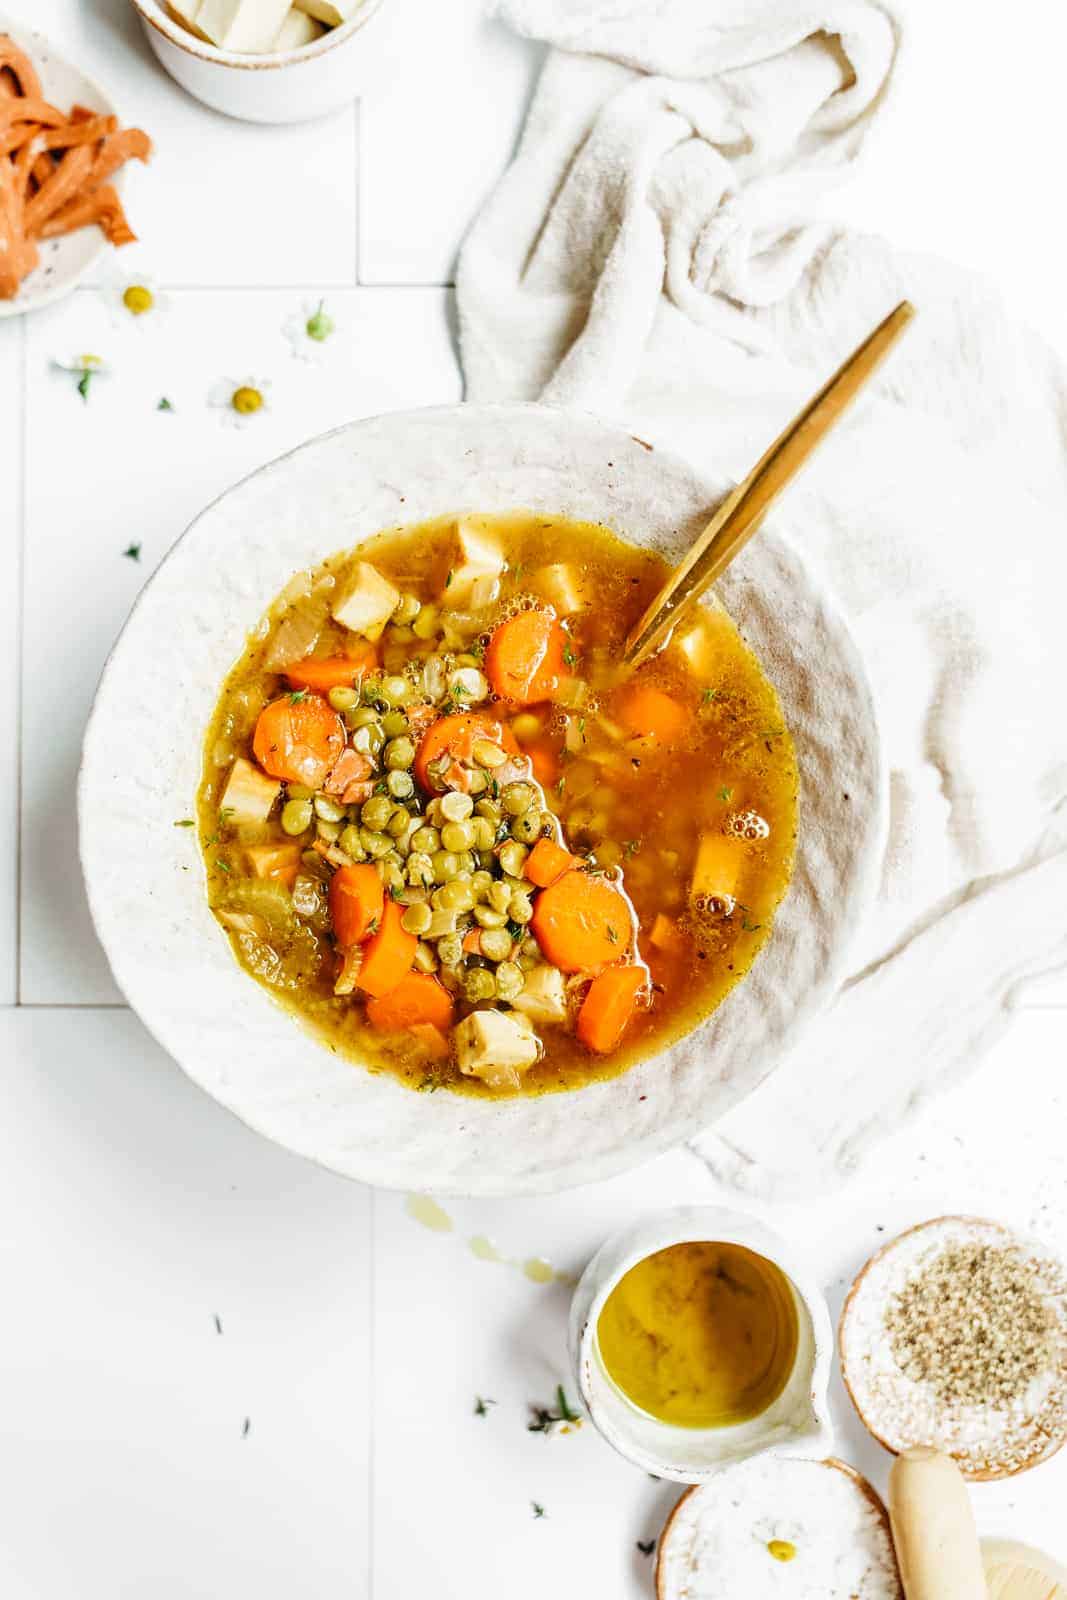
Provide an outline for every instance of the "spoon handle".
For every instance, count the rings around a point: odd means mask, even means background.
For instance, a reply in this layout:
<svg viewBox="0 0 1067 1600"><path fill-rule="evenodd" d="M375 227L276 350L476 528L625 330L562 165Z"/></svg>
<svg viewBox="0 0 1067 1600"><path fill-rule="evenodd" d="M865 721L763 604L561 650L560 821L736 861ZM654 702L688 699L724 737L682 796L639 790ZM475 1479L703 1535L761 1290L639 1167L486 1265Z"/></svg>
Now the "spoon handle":
<svg viewBox="0 0 1067 1600"><path fill-rule="evenodd" d="M721 574L756 531L768 508L794 477L884 359L915 313L911 302L903 301L880 323L774 441L744 479L727 496L679 566L675 568L626 639L624 661L632 667L639 666L666 638L683 608L702 594Z"/></svg>

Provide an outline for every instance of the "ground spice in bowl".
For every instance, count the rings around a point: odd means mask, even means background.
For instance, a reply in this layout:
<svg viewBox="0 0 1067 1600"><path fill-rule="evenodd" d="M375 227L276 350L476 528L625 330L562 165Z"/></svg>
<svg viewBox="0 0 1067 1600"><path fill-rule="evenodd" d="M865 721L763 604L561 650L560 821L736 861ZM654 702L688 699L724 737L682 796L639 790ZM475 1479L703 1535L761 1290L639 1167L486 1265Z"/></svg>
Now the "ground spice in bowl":
<svg viewBox="0 0 1067 1600"><path fill-rule="evenodd" d="M846 1302L840 1329L841 1364L846 1385L865 1425L892 1451L925 1444L952 1455L968 1478L998 1478L1023 1470L1050 1455L1067 1440L1067 1286L1062 1268L1052 1254L996 1223L965 1217L946 1217L908 1231L879 1252L858 1275Z"/></svg>

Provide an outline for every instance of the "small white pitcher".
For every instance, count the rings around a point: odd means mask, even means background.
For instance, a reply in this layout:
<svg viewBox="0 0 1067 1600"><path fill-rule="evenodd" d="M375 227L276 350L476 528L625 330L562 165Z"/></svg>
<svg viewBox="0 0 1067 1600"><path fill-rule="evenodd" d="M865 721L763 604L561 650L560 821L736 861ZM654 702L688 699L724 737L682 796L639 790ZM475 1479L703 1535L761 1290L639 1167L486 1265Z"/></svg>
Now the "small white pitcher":
<svg viewBox="0 0 1067 1600"><path fill-rule="evenodd" d="M832 1450L833 1434L826 1407L832 1348L831 1324L825 1298L796 1251L756 1219L724 1208L684 1206L658 1214L606 1241L584 1271L573 1296L570 1320L570 1348L578 1389L596 1427L617 1452L656 1476L686 1483L702 1483L719 1469L763 1452L821 1458ZM608 1377L598 1350L596 1330L603 1304L621 1278L641 1260L672 1245L693 1241L739 1245L772 1261L786 1276L794 1297L798 1321L797 1351L789 1377L780 1395L758 1416L734 1425L706 1429L683 1427L655 1419L630 1402Z"/></svg>

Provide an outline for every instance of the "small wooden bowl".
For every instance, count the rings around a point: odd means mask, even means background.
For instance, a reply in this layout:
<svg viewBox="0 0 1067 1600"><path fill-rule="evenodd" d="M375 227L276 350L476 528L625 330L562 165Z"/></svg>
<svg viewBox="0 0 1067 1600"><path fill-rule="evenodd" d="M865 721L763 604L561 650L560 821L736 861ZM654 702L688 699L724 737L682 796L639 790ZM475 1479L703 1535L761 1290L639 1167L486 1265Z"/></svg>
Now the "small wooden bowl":
<svg viewBox="0 0 1067 1600"><path fill-rule="evenodd" d="M984 1242L1015 1247L1037 1264L1067 1331L1067 1312L1063 1307L1064 1269L1054 1256L1041 1245L996 1222L970 1216L946 1215L905 1230L871 1257L854 1280L843 1307L838 1330L839 1359L844 1386L862 1422L875 1439L894 1455L914 1445L929 1445L951 1456L969 1481L989 1481L1014 1476L1049 1458L1067 1442L1067 1368L1062 1363L1039 1410L1009 1433L1005 1426L1000 1435L972 1445L960 1438L959 1408L932 1402L925 1386L911 1381L893 1364L891 1383L899 1398L896 1409L875 1392L871 1369L873 1360L885 1361L889 1338L882 1329L877 1348L861 1324L872 1296L888 1292L885 1286L904 1253L919 1250L914 1265L925 1264L941 1239L946 1244ZM928 1415L921 1424L903 1414L908 1393L925 1404Z"/></svg>
<svg viewBox="0 0 1067 1600"><path fill-rule="evenodd" d="M712 1479L686 1491L674 1506L665 1523L658 1542L655 1587L657 1600L686 1600L684 1591L672 1585L668 1570L672 1539L679 1536L680 1529L679 1514L695 1494L708 1498L716 1493L717 1479ZM888 1513L877 1491L858 1471L838 1458L829 1457L821 1461L798 1461L792 1457L793 1464L834 1469L844 1475L875 1511L884 1532L887 1556L896 1578L898 1594L903 1598L903 1590L900 1586ZM836 1596L829 1592L824 1600L866 1600L865 1595ZM759 1595L751 1595L747 1600L762 1600ZM725 1478L731 1469L725 1469L720 1476Z"/></svg>

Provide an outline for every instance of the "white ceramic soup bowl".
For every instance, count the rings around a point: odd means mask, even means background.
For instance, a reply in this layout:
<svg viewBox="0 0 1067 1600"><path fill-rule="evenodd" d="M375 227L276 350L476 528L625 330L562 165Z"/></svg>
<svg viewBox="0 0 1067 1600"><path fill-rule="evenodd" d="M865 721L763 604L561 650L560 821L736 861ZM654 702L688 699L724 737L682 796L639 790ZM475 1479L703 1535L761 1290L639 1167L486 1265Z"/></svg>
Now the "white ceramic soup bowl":
<svg viewBox="0 0 1067 1600"><path fill-rule="evenodd" d="M228 51L200 38L174 18L162 0L132 0L150 47L166 71L191 95L216 110L239 119L268 124L300 122L324 116L351 102L379 78L384 20L378 14L389 9L388 0L365 0L350 21L331 29L313 43L295 50L254 53Z"/></svg>
<svg viewBox="0 0 1067 1600"><path fill-rule="evenodd" d="M834 1440L826 1403L834 1336L824 1295L797 1250L753 1217L724 1208L681 1207L656 1215L608 1240L589 1263L574 1293L570 1316L570 1350L577 1387L596 1428L620 1454L654 1475L686 1483L701 1483L723 1468L764 1452L818 1458L829 1451ZM775 1263L788 1280L797 1314L798 1342L793 1364L781 1394L759 1415L742 1423L718 1428L687 1428L661 1421L640 1410L614 1385L600 1357L597 1338L598 1318L611 1292L631 1268L658 1251L690 1241L739 1245Z"/></svg>
<svg viewBox="0 0 1067 1600"><path fill-rule="evenodd" d="M565 1093L502 1100L410 1092L389 1074L374 1074L326 1049L239 967L207 904L195 830L173 826L193 813L205 732L224 679L263 612L294 573L383 529L451 512L530 508L608 524L633 541L678 557L728 486L701 478L682 462L598 421L533 405L451 407L369 419L341 427L261 469L207 508L177 543L144 590L105 668L86 734L79 788L81 854L91 908L117 982L151 1031L197 1083L263 1134L341 1173L386 1186L471 1195L540 1192L598 1179L648 1158L710 1124L759 1083L840 981L849 940L873 890L883 842L884 777L871 702L861 662L843 620L791 544L768 524L717 589L777 687L798 751L803 784L797 866L770 939L747 977L699 1029L620 1076Z"/></svg>

